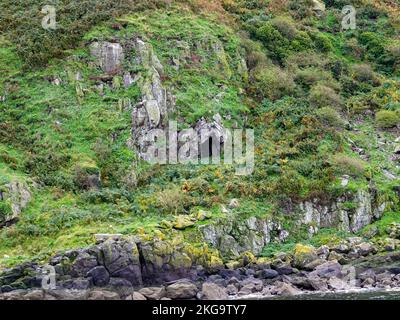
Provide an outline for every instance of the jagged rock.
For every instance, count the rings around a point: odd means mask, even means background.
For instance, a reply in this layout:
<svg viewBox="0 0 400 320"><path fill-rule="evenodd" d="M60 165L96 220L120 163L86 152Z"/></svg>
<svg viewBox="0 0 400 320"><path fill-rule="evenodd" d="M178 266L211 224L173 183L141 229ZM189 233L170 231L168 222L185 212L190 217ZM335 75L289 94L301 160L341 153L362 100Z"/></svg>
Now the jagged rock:
<svg viewBox="0 0 400 320"><path fill-rule="evenodd" d="M73 276L83 277L86 276L89 271L97 266L98 264L96 257L95 257L91 255L86 252L80 252L78 256L76 258L72 265L72 272Z"/></svg>
<svg viewBox="0 0 400 320"><path fill-rule="evenodd" d="M172 299L190 299L196 297L197 292L199 291L197 287L192 283L188 281L180 281L168 286L166 289L167 293L167 297L171 298Z"/></svg>
<svg viewBox="0 0 400 320"><path fill-rule="evenodd" d="M31 193L30 189L26 183L20 181L14 180L7 184L0 187L0 201L5 201L9 206L10 210L7 212L0 212L0 228L11 223L17 219L23 210L28 204L31 199Z"/></svg>
<svg viewBox="0 0 400 320"><path fill-rule="evenodd" d="M101 261L107 269L112 277L117 277L127 279L134 285L141 285L142 283L141 267L139 259L139 252L136 244L132 241L117 242L112 240L107 240L99 245L98 247L101 253Z"/></svg>
<svg viewBox="0 0 400 320"><path fill-rule="evenodd" d="M329 247L326 245L322 245L324 246L319 247L316 252L318 256L322 259L326 260L328 258L330 251Z"/></svg>
<svg viewBox="0 0 400 320"><path fill-rule="evenodd" d="M204 282L202 286L201 296L203 300L225 300L229 299L227 294L223 288L213 283L208 282Z"/></svg>
<svg viewBox="0 0 400 320"><path fill-rule="evenodd" d="M110 277L110 276L107 270L104 266L97 266L90 270L87 274L87 276L92 278L93 284L96 286L105 286L109 283Z"/></svg>
<svg viewBox="0 0 400 320"><path fill-rule="evenodd" d="M376 193L371 187L371 190L358 190L356 194L346 196L324 203L322 203L316 199L304 202L299 205L299 209L303 217L301 222L312 227L310 230L313 234L320 228L327 228L336 227L343 231L356 233L369 224L374 220L380 218L386 207L386 203L379 203ZM357 206L354 208L346 208L343 204L350 201L352 202Z"/></svg>
<svg viewBox="0 0 400 320"><path fill-rule="evenodd" d="M159 300L164 297L165 297L166 293L166 291L164 287L149 287L147 288L143 288L138 291L141 294L150 300Z"/></svg>
<svg viewBox="0 0 400 320"><path fill-rule="evenodd" d="M226 130L223 126L221 116L218 114L213 116L213 122L209 123L203 118L198 121L194 129L198 136L199 142L200 153L202 157L206 158L210 156L216 156L220 158L221 146L227 139L227 134ZM234 205L238 205L238 201L236 199L232 199L230 205L230 209L235 208L231 206L233 200L235 200ZM211 151L212 154L210 154L210 149Z"/></svg>
<svg viewBox="0 0 400 320"><path fill-rule="evenodd" d="M205 241L211 244L220 251L223 257L234 260L242 253L248 251L254 253L255 255L259 255L264 247L271 241L270 232L281 231L280 225L269 220L253 217L243 221L232 216L228 216L225 218L216 219L210 224L199 226L199 230L202 234Z"/></svg>
<svg viewBox="0 0 400 320"><path fill-rule="evenodd" d="M95 42L90 45L90 49L91 55L95 57L98 65L102 68L105 73L112 74L117 73L121 71L124 58L124 54L122 46L118 43L102 42Z"/></svg>

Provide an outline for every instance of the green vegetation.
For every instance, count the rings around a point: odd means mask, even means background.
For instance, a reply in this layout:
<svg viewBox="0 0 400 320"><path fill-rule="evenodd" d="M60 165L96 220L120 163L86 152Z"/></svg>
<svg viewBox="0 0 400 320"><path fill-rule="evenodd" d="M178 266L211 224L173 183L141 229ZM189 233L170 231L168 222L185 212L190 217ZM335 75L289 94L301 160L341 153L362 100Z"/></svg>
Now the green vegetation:
<svg viewBox="0 0 400 320"><path fill-rule="evenodd" d="M330 227L309 240L307 230L299 228L292 210L300 202L312 199L328 201L373 187L380 200L393 204L387 210L394 211L375 224L380 228L389 221L397 221L399 170L392 158L396 147L395 140L398 135L400 97L399 10L385 5L384 1L358 1L359 11L356 30L340 31L341 1L324 1L328 8L319 18L311 8L309 1L243 0L199 1L98 1L56 1L58 30L47 31L40 27L42 0L18 2L5 0L0 13L0 98L5 97L0 103L0 190L13 180L32 182L32 198L16 224L0 230L0 268L33 258L43 259L56 251L91 244L95 233L148 233L150 237L166 222L171 222L175 215L190 215L202 210L211 212L213 218L225 216L220 205L227 206L232 198L238 198L241 206L233 211L241 220L250 217L274 217L290 230L291 238L283 245L274 243L265 248L264 255L270 256L277 252L292 250L298 240L315 246L347 236ZM184 128L192 126L201 118L210 119L219 112L226 127L254 128L256 137L255 171L250 177L235 176L233 166L153 165L142 162L127 144L131 131L131 110L123 106L128 98L133 107L142 99L140 89L136 82L127 90L122 84L122 75L115 75L100 88L98 79L105 75L94 63L88 48L89 42L108 40L127 45L136 35L151 44L164 68L162 80L176 98L176 109L171 116ZM141 70L132 52L128 52L126 66L134 75ZM10 202L0 201L0 218L10 213ZM348 185L340 185L343 174L351 177ZM197 242L195 232L185 231L185 235ZM395 178L389 181L384 171L390 172ZM355 209L349 200L346 208ZM94 179L99 188L93 188Z"/></svg>

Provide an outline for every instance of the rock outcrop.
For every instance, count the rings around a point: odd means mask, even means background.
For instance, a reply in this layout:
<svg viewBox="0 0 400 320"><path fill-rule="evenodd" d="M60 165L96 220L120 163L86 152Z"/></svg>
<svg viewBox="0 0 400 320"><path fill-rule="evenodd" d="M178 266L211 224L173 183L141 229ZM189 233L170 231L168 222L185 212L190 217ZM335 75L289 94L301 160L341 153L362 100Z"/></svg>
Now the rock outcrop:
<svg viewBox="0 0 400 320"><path fill-rule="evenodd" d="M0 204L4 204L1 206L2 210L0 210L0 228L6 225L11 224L17 219L21 212L27 205L32 197L30 189L26 183L16 180L0 187Z"/></svg>
<svg viewBox="0 0 400 320"><path fill-rule="evenodd" d="M338 227L341 230L354 233L359 231L364 227L370 224L381 217L387 205L386 203L379 203L375 192L367 190L359 190L355 195L351 195L323 204L317 200L301 203L299 207L302 218L300 222L309 225L310 234L316 234L320 228Z"/></svg>

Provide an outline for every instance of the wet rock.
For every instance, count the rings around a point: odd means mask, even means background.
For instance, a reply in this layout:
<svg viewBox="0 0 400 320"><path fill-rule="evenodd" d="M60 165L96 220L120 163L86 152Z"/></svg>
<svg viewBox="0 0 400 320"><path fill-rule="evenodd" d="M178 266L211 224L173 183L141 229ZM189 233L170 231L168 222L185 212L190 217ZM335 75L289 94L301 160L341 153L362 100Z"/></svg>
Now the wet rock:
<svg viewBox="0 0 400 320"><path fill-rule="evenodd" d="M168 297L172 299L190 299L196 297L197 292L199 291L197 287L193 283L186 281L179 281L175 283L171 285L170 285L166 288L167 296Z"/></svg>
<svg viewBox="0 0 400 320"><path fill-rule="evenodd" d="M166 296L166 291L164 287L150 287L146 288L143 288L138 291L141 294L150 300L159 300L164 297Z"/></svg>
<svg viewBox="0 0 400 320"><path fill-rule="evenodd" d="M202 287L201 296L203 300L224 300L228 299L228 295L227 294L223 288L213 283L208 282L204 283L203 283Z"/></svg>

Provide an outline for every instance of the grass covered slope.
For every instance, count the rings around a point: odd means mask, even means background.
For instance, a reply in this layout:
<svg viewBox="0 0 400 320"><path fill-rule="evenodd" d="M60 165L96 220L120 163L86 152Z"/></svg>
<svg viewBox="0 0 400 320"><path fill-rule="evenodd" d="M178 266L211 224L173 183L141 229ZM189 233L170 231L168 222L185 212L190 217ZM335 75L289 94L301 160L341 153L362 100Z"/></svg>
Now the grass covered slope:
<svg viewBox="0 0 400 320"><path fill-rule="evenodd" d="M93 233L147 234L151 236L184 237L187 241L200 245L196 232L190 230L165 232L160 226L175 219L177 215L197 215L202 209L211 212L211 221L224 216L220 205L227 205L232 198L239 198L240 208L233 210L240 220L252 216L278 218L290 231L289 244L309 238L306 230L295 228L298 217L291 211L298 203L312 199L329 201L373 186L382 202L388 203L389 218L378 222L379 226L397 221L399 170L395 154L400 114L400 49L398 7L388 2L357 1L357 30L340 31L342 1L325 1L326 9L321 16L315 14L311 1L181 1L172 5L161 1L112 2L104 1L92 10L91 1L58 3L61 29L49 32L41 29L37 13L41 3L33 0L20 5L6 2L0 44L0 96L6 96L0 104L0 186L15 180L30 181L32 198L16 224L0 230L0 266L7 266L35 257L40 259L58 250L83 246L93 242ZM254 128L256 135L256 167L252 176L238 178L230 166L154 166L141 162L127 144L131 129L131 111L123 105L127 98L134 107L142 98L138 84L123 88L121 75L112 76L112 85L106 85L100 91L98 80L104 75L91 56L87 44L94 41L128 42L136 35L151 44L164 68L163 84L171 89L176 99L176 110L172 116L183 127L192 126L201 118L211 119L216 113L223 114L225 127ZM10 19L29 7L28 16L36 17L25 24ZM93 175L99 177L100 187L94 189L90 182ZM141 67L130 64L131 72L142 72ZM341 183L343 175L349 176L349 183L343 187ZM9 29L3 29L8 20Z"/></svg>

